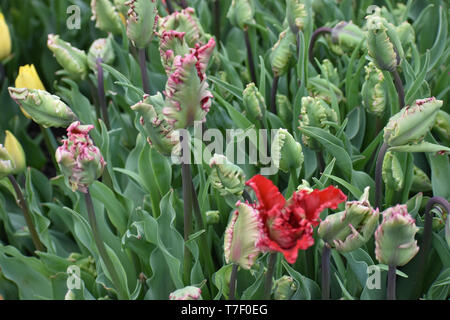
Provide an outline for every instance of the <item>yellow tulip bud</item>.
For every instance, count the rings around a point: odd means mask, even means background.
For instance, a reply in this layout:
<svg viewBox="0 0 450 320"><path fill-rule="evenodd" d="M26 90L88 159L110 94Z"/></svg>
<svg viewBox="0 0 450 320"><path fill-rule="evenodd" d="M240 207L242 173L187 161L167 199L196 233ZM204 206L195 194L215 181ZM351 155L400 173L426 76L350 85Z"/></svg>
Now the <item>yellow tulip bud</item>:
<svg viewBox="0 0 450 320"><path fill-rule="evenodd" d="M24 151L20 143L17 139L10 131L6 131L6 136L5 140L4 147L12 159L14 164L14 169L13 174L16 174L22 172L26 167L26 160Z"/></svg>
<svg viewBox="0 0 450 320"><path fill-rule="evenodd" d="M6 58L10 55L11 51L11 39L9 29L5 21L3 14L0 11L0 44L1 42L0 51L0 61L4 60Z"/></svg>
<svg viewBox="0 0 450 320"><path fill-rule="evenodd" d="M27 65L19 67L19 72L17 77L15 81L15 87L17 88L38 89L42 90L46 90L33 64L29 65Z"/></svg>

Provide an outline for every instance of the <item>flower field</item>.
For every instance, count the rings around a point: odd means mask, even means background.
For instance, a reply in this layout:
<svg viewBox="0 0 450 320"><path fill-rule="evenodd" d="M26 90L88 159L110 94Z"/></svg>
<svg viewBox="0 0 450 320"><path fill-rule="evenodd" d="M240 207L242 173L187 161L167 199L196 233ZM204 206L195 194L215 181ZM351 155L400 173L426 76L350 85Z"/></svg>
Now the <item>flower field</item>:
<svg viewBox="0 0 450 320"><path fill-rule="evenodd" d="M450 296L450 105L450 4L442 0L360 0L9 0L0 2L0 300L420 300L448 300Z"/></svg>

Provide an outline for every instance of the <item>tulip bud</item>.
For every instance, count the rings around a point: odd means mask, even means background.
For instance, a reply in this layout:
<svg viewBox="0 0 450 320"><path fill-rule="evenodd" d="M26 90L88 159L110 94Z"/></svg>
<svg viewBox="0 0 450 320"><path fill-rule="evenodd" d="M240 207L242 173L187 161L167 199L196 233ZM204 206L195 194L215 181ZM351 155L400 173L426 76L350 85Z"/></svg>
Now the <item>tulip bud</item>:
<svg viewBox="0 0 450 320"><path fill-rule="evenodd" d="M433 131L439 138L443 143L445 145L450 145L450 114L442 110L439 110L436 116L435 124L434 125L432 129Z"/></svg>
<svg viewBox="0 0 450 320"><path fill-rule="evenodd" d="M244 107L251 119L257 120L261 120L266 109L266 106L264 98L260 93L253 82L248 84L243 92L243 99Z"/></svg>
<svg viewBox="0 0 450 320"><path fill-rule="evenodd" d="M14 135L10 131L6 131L6 136L5 141L4 148L7 152L11 158L14 170L10 173L17 174L25 170L26 166L26 159L24 151L20 143Z"/></svg>
<svg viewBox="0 0 450 320"><path fill-rule="evenodd" d="M332 27L331 36L332 43L340 48L345 52L350 52L354 50L358 45L365 37L365 33L356 25L351 22L342 21L333 28Z"/></svg>
<svg viewBox="0 0 450 320"><path fill-rule="evenodd" d="M290 300L293 295L297 290L297 285L292 277L284 275L279 279L274 282L274 299L277 300Z"/></svg>
<svg viewBox="0 0 450 320"><path fill-rule="evenodd" d="M278 40L273 47L270 55L270 59L273 71L275 76L282 76L288 70L291 57L293 56L293 52L292 47L294 47L296 43L296 38L289 28L280 33Z"/></svg>
<svg viewBox="0 0 450 320"><path fill-rule="evenodd" d="M164 155L171 155L174 148L179 148L179 136L178 132L173 130L167 122L162 114L162 109L164 105L164 101L161 93L154 96L144 95L143 100L131 107L131 108L139 113L140 117L140 123L143 129L143 133L147 138L147 140L151 146L156 148L157 151Z"/></svg>
<svg viewBox="0 0 450 320"><path fill-rule="evenodd" d="M227 17L232 25L241 29L245 29L248 24L255 24L254 17L254 5L253 0L232 0L232 2L227 13Z"/></svg>
<svg viewBox="0 0 450 320"><path fill-rule="evenodd" d="M339 251L344 252L349 252L355 250L363 245L370 239L378 224L379 211L372 208L369 202L369 187L366 187L362 196L358 201L347 201L345 207L345 211L329 215L326 219L321 222L318 231L318 235L329 245Z"/></svg>
<svg viewBox="0 0 450 320"><path fill-rule="evenodd" d="M307 86L308 90L312 96L319 97L328 103L332 102L330 89L334 93L339 103L343 98L343 94L341 90L335 85L328 80L323 78L319 76L316 76L309 78Z"/></svg>
<svg viewBox="0 0 450 320"><path fill-rule="evenodd" d="M66 127L77 118L70 108L63 102L62 102L58 96L52 95L46 91L33 89L8 87L8 89L11 97L35 122L45 127Z"/></svg>
<svg viewBox="0 0 450 320"><path fill-rule="evenodd" d="M14 163L12 158L4 147L0 143L0 180L7 176L14 173Z"/></svg>
<svg viewBox="0 0 450 320"><path fill-rule="evenodd" d="M37 72L34 65L32 64L33 65L28 65L22 66L19 68L19 72L17 77L15 81L15 87L17 88L21 88L36 89L45 90L45 88L41 81Z"/></svg>
<svg viewBox="0 0 450 320"><path fill-rule="evenodd" d="M281 94L277 94L276 97L276 103L278 110L279 117L287 124L291 124L293 117L293 109L291 104L287 96Z"/></svg>
<svg viewBox="0 0 450 320"><path fill-rule="evenodd" d="M101 57L102 63L108 64L112 64L115 58L115 56L111 41L112 41L111 35L107 38L103 38L95 40L92 44L88 52L87 58L89 68L96 73L97 71L97 59Z"/></svg>
<svg viewBox="0 0 450 320"><path fill-rule="evenodd" d="M290 172L290 170L295 170L301 167L304 161L304 156L302 150L301 144L295 140L289 132L285 129L278 129L276 134L272 143L271 155L274 162L274 166L279 168L284 172Z"/></svg>
<svg viewBox="0 0 450 320"><path fill-rule="evenodd" d="M302 183L297 187L297 191L306 190L309 192L312 192L314 189L311 188L309 182L307 180L303 179L302 178Z"/></svg>
<svg viewBox="0 0 450 320"><path fill-rule="evenodd" d="M11 39L9 30L8 25L7 25L3 14L0 11L0 44L1 42L0 51L0 62L6 59L11 53Z"/></svg>
<svg viewBox="0 0 450 320"><path fill-rule="evenodd" d="M309 126L316 127L324 129L329 130L329 125L324 122L329 121L336 122L338 121L336 112L326 104L323 100L319 98L314 98L309 96L307 97L303 97L301 101L302 101L301 113L299 119L300 127ZM306 135L302 135L302 140L306 146L312 149L316 150L320 149L320 145L313 139Z"/></svg>
<svg viewBox="0 0 450 320"><path fill-rule="evenodd" d="M71 46L71 44L60 39L59 35L49 34L47 44L48 48L52 51L55 57L58 62L69 74L71 76L77 79L84 79L88 72L87 57L86 53L83 51Z"/></svg>
<svg viewBox="0 0 450 320"><path fill-rule="evenodd" d="M220 220L220 212L216 210L212 211L207 211L206 214L206 222L208 225L212 225L217 224Z"/></svg>
<svg viewBox="0 0 450 320"><path fill-rule="evenodd" d="M425 172L418 167L414 165L413 174L413 179L411 187L411 191L414 192L425 192L430 191L432 190L432 186L430 178L429 178Z"/></svg>
<svg viewBox="0 0 450 320"><path fill-rule="evenodd" d="M415 235L419 229L415 226L415 220L408 214L406 205L397 205L397 206L389 208L383 212L383 221L375 232L375 251L376 259L381 263L386 265L401 266L406 264L416 255L419 250L417 243L414 238Z"/></svg>
<svg viewBox="0 0 450 320"><path fill-rule="evenodd" d="M388 22L385 18L381 17L375 14L366 17L368 30L367 35L367 39L368 51L374 62L379 69L393 72L400 63L401 59L404 55L402 46L394 25Z"/></svg>
<svg viewBox="0 0 450 320"><path fill-rule="evenodd" d="M434 123L439 110L442 106L444 102L433 97L416 101L412 106L408 106L404 108L398 113L391 117L384 129L384 139L387 144L392 147L413 143L417 143L422 141L428 131L430 130Z"/></svg>
<svg viewBox="0 0 450 320"><path fill-rule="evenodd" d="M67 139L62 139L63 145L56 150L55 157L60 169L73 191L79 190L84 193L88 193L88 187L102 175L104 168L106 164L98 148L94 145L92 140L89 136L89 131L95 127L92 125L81 125L78 120L70 125L67 130L68 134Z"/></svg>
<svg viewBox="0 0 450 320"><path fill-rule="evenodd" d="M169 300L202 300L201 291L201 289L193 286L188 286L181 289L179 289L169 294Z"/></svg>
<svg viewBox="0 0 450 320"><path fill-rule="evenodd" d="M392 152L387 152L385 155L382 166L382 176L383 180L387 187L393 190L397 191L403 188L404 180L404 176L401 165L396 155Z"/></svg>
<svg viewBox="0 0 450 320"><path fill-rule="evenodd" d="M384 86L384 76L381 70L377 68L373 62L370 62L365 68L366 75L364 85L363 83L362 90L363 104L367 111L377 116L378 117L382 117L386 106L387 94L386 90Z"/></svg>
<svg viewBox="0 0 450 320"><path fill-rule="evenodd" d="M130 0L125 3L129 8L127 23L127 35L135 47L140 48L144 48L148 46L156 29L157 23L157 4L156 0Z"/></svg>
<svg viewBox="0 0 450 320"><path fill-rule="evenodd" d="M197 43L206 43L209 37L204 31L198 19L195 15L195 10L189 7L180 11L176 11L172 14L158 20L159 24L160 32L165 31L171 30L185 33L184 39L190 48L194 48Z"/></svg>
<svg viewBox="0 0 450 320"><path fill-rule="evenodd" d="M304 4L299 0L286 0L286 16L290 29L293 34L296 34L305 27L307 16L307 12Z"/></svg>
<svg viewBox="0 0 450 320"><path fill-rule="evenodd" d="M242 195L245 185L245 175L242 169L238 166L229 161L225 156L219 154L215 154L211 159L209 164L212 169L210 178L212 182L212 186L218 190L222 196L227 196L232 195L238 197Z"/></svg>
<svg viewBox="0 0 450 320"><path fill-rule="evenodd" d="M196 121L204 121L211 105L212 94L208 89L205 72L209 60L216 43L212 37L209 42L203 46L196 45L195 49L192 49L190 53L183 56L176 56L173 65L173 71L168 80L164 94L166 95L165 108L162 110L169 124L177 129L190 127Z"/></svg>
<svg viewBox="0 0 450 320"><path fill-rule="evenodd" d="M122 29L121 24L121 19L119 14L115 6L108 0L91 0L92 17L91 20L96 21L95 26L99 29L105 32L110 32L114 34L120 34Z"/></svg>
<svg viewBox="0 0 450 320"><path fill-rule="evenodd" d="M189 48L184 40L185 32L180 32L172 30L167 31L163 31L160 35L160 46L159 46L161 58L162 63L165 69L167 74L170 75L173 71L173 66L174 60L176 56L183 56L189 53Z"/></svg>
<svg viewBox="0 0 450 320"><path fill-rule="evenodd" d="M330 60L326 59L325 58L322 62L322 68L324 69L325 73L323 76L323 78L327 79L332 82L335 86L339 86L340 81L339 76L337 70L338 69L334 67Z"/></svg>
<svg viewBox="0 0 450 320"><path fill-rule="evenodd" d="M234 212L225 232L224 245L224 252L226 263L233 263L237 264L244 269L250 269L258 255L259 251L255 244L259 236L259 227L260 221L256 209L245 203L239 202L237 204L237 210Z"/></svg>

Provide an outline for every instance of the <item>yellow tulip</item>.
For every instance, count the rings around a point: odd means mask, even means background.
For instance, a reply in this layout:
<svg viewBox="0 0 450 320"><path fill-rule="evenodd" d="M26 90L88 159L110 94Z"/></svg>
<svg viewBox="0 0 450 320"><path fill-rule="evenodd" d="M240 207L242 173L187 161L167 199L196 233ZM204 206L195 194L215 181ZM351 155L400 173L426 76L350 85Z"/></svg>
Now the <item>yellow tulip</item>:
<svg viewBox="0 0 450 320"><path fill-rule="evenodd" d="M9 29L5 21L3 14L0 11L0 44L1 42L0 49L0 61L4 60L6 58L10 55L11 51L11 39Z"/></svg>
<svg viewBox="0 0 450 320"><path fill-rule="evenodd" d="M14 172L12 173L16 174L22 172L26 167L25 153L20 143L17 139L10 131L6 131L6 136L5 140L4 147L11 157L13 161L14 165Z"/></svg>
<svg viewBox="0 0 450 320"><path fill-rule="evenodd" d="M39 77L34 65L32 63L31 65L27 65L19 67L19 73L15 81L15 87L18 88L37 89L41 90L45 90L45 88Z"/></svg>
<svg viewBox="0 0 450 320"><path fill-rule="evenodd" d="M15 87L18 88L37 89L41 90L45 90L45 88L41 81L37 72L33 64L27 65L19 67L19 73L15 81ZM31 118L29 114L21 107L22 112L27 118Z"/></svg>

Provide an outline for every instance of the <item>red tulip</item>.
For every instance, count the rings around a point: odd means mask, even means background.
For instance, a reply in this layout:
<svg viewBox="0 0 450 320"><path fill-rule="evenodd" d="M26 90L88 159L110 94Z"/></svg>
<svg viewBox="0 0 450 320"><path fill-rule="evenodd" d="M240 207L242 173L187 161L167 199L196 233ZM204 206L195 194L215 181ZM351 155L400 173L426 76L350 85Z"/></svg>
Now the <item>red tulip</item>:
<svg viewBox="0 0 450 320"><path fill-rule="evenodd" d="M288 262L292 264L296 261L298 254L298 250L305 250L314 244L313 233L313 228L319 224L320 220L319 214L327 208L336 209L339 203L346 201L347 197L337 188L330 186L323 190L316 189L312 191L306 190L301 190L293 193L292 197L287 202L275 185L268 179L260 175L257 175L245 183L253 189L258 200L253 206L258 210L258 214L261 221L261 228L259 238L255 246L264 251L277 251L282 252Z"/></svg>

